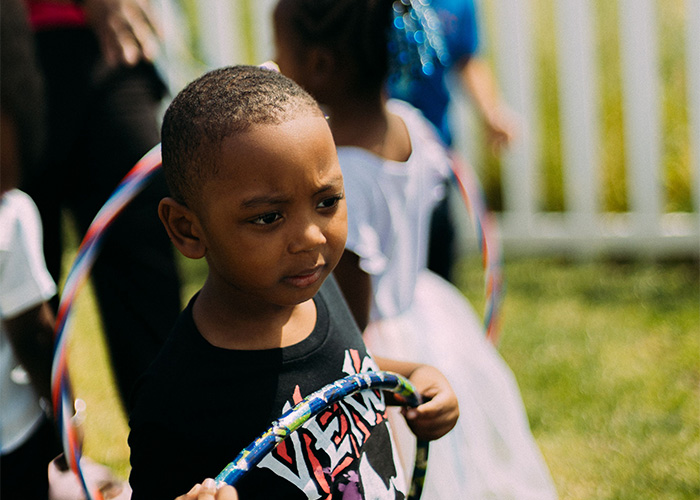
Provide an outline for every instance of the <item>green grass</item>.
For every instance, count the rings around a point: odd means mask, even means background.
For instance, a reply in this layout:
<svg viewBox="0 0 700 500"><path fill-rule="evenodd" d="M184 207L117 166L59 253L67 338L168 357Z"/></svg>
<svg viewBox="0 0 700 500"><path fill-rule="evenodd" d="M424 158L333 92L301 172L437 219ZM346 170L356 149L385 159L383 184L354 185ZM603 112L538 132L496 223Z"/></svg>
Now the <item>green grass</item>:
<svg viewBox="0 0 700 500"><path fill-rule="evenodd" d="M697 499L700 495L700 273L697 263L610 262L572 263L555 259L517 259L506 264L507 287L502 315L503 325L499 349L517 377L535 437L547 461L562 499ZM124 476L128 473L127 425L116 399L89 288L79 298L70 360L77 395L87 400L86 453L113 466ZM483 304L482 275L478 261L469 259L461 263L459 284L479 309ZM183 295L190 297L201 279L201 266L187 265L184 269L187 282Z"/></svg>
<svg viewBox="0 0 700 500"><path fill-rule="evenodd" d="M518 260L507 265L508 286L500 351L518 378L534 434L549 465L562 499L697 499L700 495L700 405L699 400L700 364L700 303L697 264L611 263L574 264L556 260ZM465 274L464 288L479 291L480 276L473 271Z"/></svg>

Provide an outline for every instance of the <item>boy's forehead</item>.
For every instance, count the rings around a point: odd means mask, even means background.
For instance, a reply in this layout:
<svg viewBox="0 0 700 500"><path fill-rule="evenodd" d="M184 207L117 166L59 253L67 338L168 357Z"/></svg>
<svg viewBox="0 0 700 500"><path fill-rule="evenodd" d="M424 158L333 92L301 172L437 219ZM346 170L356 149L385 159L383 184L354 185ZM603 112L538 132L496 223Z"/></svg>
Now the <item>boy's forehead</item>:
<svg viewBox="0 0 700 500"><path fill-rule="evenodd" d="M320 141L333 143L332 133L324 115L320 112L313 114L309 113L270 123L253 123L243 131L231 134L224 138L222 142L222 155L232 152L244 155L252 154L269 155L285 155L294 154L295 150L303 150L318 147Z"/></svg>
<svg viewBox="0 0 700 500"><path fill-rule="evenodd" d="M320 113L309 113L276 123L267 123L253 124L244 131L227 136L220 145L217 163L219 172L223 167L228 175L239 175L254 174L264 168L272 168L280 172L286 168L312 167L307 160L311 156L314 165L319 166L337 162L337 155L333 138L324 115Z"/></svg>

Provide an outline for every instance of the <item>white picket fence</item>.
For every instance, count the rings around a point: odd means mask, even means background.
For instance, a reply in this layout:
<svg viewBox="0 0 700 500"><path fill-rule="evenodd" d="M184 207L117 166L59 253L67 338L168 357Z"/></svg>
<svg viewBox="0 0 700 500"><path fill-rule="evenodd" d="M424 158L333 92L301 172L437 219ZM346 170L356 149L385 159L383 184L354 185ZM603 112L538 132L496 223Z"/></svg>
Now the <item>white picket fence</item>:
<svg viewBox="0 0 700 500"><path fill-rule="evenodd" d="M690 156L692 179L693 212L665 213L665 198L661 164L662 132L659 43L658 9L664 6L659 0L617 0L623 100L625 166L629 211L625 213L604 213L596 172L601 156L601 128L594 35L593 0L554 0L558 82L565 212L546 212L542 210L537 129L538 112L535 83L539 77L534 51L533 14L534 0L484 0L493 13L495 71L506 101L520 117L523 131L504 155L502 173L503 211L499 214L502 240L507 253L563 253L585 256L612 254L667 257L700 255L700 5L700 0L684 0L687 95L674 96L687 104L689 124ZM199 32L199 43L206 67L187 65L188 40L174 0L161 0L159 6L166 38L166 62L163 66L176 90L203 69L239 63L257 63L273 58L270 12L276 0L199 0L195 2ZM457 122L466 128L465 109L459 105L454 109ZM248 32L245 28L246 23L254 28Z"/></svg>

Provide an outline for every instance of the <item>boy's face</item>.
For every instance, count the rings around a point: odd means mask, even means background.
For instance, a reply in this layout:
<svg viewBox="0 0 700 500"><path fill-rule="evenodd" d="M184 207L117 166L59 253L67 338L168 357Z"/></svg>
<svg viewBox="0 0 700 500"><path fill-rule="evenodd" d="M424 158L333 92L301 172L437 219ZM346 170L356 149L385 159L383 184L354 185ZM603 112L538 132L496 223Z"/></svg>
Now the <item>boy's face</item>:
<svg viewBox="0 0 700 500"><path fill-rule="evenodd" d="M247 132L226 138L222 144L218 164L219 172L202 186L203 197L196 210L210 271L209 280L217 289L243 304L296 305L314 296L343 253L347 232L347 217L342 175L331 133L324 117L310 114L276 125L256 125Z"/></svg>

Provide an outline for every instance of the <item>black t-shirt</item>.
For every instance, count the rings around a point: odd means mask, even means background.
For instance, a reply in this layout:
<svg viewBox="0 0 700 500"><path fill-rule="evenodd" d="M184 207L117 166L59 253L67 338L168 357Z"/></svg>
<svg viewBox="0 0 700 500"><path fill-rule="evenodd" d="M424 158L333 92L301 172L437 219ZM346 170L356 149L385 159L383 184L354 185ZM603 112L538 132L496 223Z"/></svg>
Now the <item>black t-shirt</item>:
<svg viewBox="0 0 700 500"><path fill-rule="evenodd" d="M376 370L376 365L367 352L358 329L332 277L327 280L315 298L317 321L313 332L304 340L290 347L258 351L243 351L218 348L207 342L196 329L192 314L193 299L181 315L159 356L137 387L130 417L131 476L132 500L173 499L207 477L214 477L277 418L301 399L329 383L351 374ZM333 405L294 433L237 484L241 499L370 498L404 499L404 482L397 479L397 466L381 393L366 390Z"/></svg>

